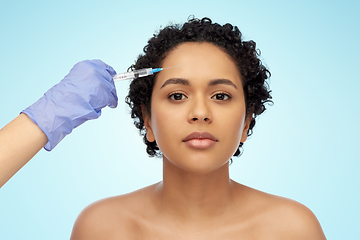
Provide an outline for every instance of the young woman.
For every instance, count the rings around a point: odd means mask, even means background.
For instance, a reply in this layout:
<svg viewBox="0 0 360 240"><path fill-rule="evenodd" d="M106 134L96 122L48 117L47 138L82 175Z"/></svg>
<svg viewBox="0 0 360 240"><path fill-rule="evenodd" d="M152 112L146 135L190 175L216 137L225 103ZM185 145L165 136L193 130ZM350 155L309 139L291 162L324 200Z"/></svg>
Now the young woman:
<svg viewBox="0 0 360 240"><path fill-rule="evenodd" d="M266 82L270 72L261 64L253 41L242 41L240 31L228 23L222 26L205 19L192 19L183 25L167 26L151 39L132 69L154 67L170 68L157 74L132 81L126 101L132 110L131 116L143 136L149 155L163 157L163 181L131 193L102 200L90 205L79 215L72 232L71 240L94 239L325 239L321 226L312 212L304 206L294 201L258 191L231 180L229 176L229 159L240 154L240 148L251 133L257 116L265 110L265 105L271 98ZM47 143L46 149L50 150L75 127L88 119L97 118L101 108L107 105L116 107L117 99L111 76L115 74L111 67L99 61L86 61L76 65L59 85L54 87L41 99L3 129L0 138L10 132L26 135L24 139L34 138L36 142L26 145L29 157ZM24 133L24 129L32 129L33 132ZM85 87L95 83L97 88ZM96 89L96 96L88 94ZM71 111L69 104L76 104ZM13 143L7 143L11 149ZM15 157L9 153L8 158ZM20 164L11 168L19 168Z"/></svg>

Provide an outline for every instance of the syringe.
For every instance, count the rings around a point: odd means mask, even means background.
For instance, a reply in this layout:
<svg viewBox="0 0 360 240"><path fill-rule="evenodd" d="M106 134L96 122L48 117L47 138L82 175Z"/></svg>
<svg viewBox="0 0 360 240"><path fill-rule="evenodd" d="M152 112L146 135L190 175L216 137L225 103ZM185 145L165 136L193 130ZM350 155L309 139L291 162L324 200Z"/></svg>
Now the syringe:
<svg viewBox="0 0 360 240"><path fill-rule="evenodd" d="M118 74L116 74L113 78L114 81L117 81L131 79L142 77L143 77L154 74L154 73L159 72L165 69L169 69L167 68L143 68L145 69L134 70L134 71ZM174 67L170 67L168 68L172 68ZM174 66L177 67L179 66Z"/></svg>

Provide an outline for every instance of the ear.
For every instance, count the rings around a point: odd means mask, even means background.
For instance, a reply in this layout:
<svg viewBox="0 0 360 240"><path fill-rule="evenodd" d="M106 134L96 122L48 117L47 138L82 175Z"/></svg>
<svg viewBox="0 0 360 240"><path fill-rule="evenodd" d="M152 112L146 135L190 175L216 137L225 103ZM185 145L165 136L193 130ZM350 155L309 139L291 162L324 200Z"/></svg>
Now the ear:
<svg viewBox="0 0 360 240"><path fill-rule="evenodd" d="M144 123L144 124L146 131L146 137L149 142L154 142L155 140L155 139L151 125L151 117L147 110L145 105L142 104L141 107L142 111L142 115Z"/></svg>
<svg viewBox="0 0 360 240"><path fill-rule="evenodd" d="M251 122L253 114L251 113L249 114L248 115L245 120L245 123L244 128L242 133L241 142L244 143L247 139L248 135L247 135Z"/></svg>

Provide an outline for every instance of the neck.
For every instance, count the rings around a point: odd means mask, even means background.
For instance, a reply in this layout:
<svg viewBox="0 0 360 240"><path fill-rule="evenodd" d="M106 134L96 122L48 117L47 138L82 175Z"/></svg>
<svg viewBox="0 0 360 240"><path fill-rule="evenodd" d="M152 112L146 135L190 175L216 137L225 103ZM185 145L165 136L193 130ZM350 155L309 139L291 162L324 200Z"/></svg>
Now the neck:
<svg viewBox="0 0 360 240"><path fill-rule="evenodd" d="M204 174L196 174L187 172L174 165L164 157L163 162L163 181L158 184L156 188L156 192L160 203L160 208L162 212L188 220L201 218L218 216L230 210L231 212L230 204L232 200L232 194L233 184L229 177L229 164L227 163L210 173Z"/></svg>

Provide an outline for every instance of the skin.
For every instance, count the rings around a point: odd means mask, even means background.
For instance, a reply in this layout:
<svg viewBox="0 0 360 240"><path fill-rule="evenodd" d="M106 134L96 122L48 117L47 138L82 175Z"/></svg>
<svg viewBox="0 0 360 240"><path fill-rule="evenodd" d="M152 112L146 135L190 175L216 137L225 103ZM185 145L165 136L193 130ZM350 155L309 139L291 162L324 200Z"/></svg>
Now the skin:
<svg viewBox="0 0 360 240"><path fill-rule="evenodd" d="M74 226L71 240L94 239L236 239L311 239L315 240L326 239L319 223L313 213L306 207L294 201L261 192L237 183L229 178L229 159L234 153L240 143L246 140L250 119L246 114L244 95L242 87L241 76L231 58L219 48L209 43L183 43L170 52L164 60L161 67L181 66L158 73L154 87L150 113L143 107L143 113L148 141L156 141L163 154L163 181L132 193L105 199L88 206L79 216ZM208 131L218 140L204 148L197 148L184 142L185 137L195 131ZM214 81L218 79L225 79L232 82ZM183 79L176 81L168 79Z"/></svg>
<svg viewBox="0 0 360 240"><path fill-rule="evenodd" d="M25 114L20 114L20 115L0 130L0 188L19 170L48 142L47 137L37 125Z"/></svg>

